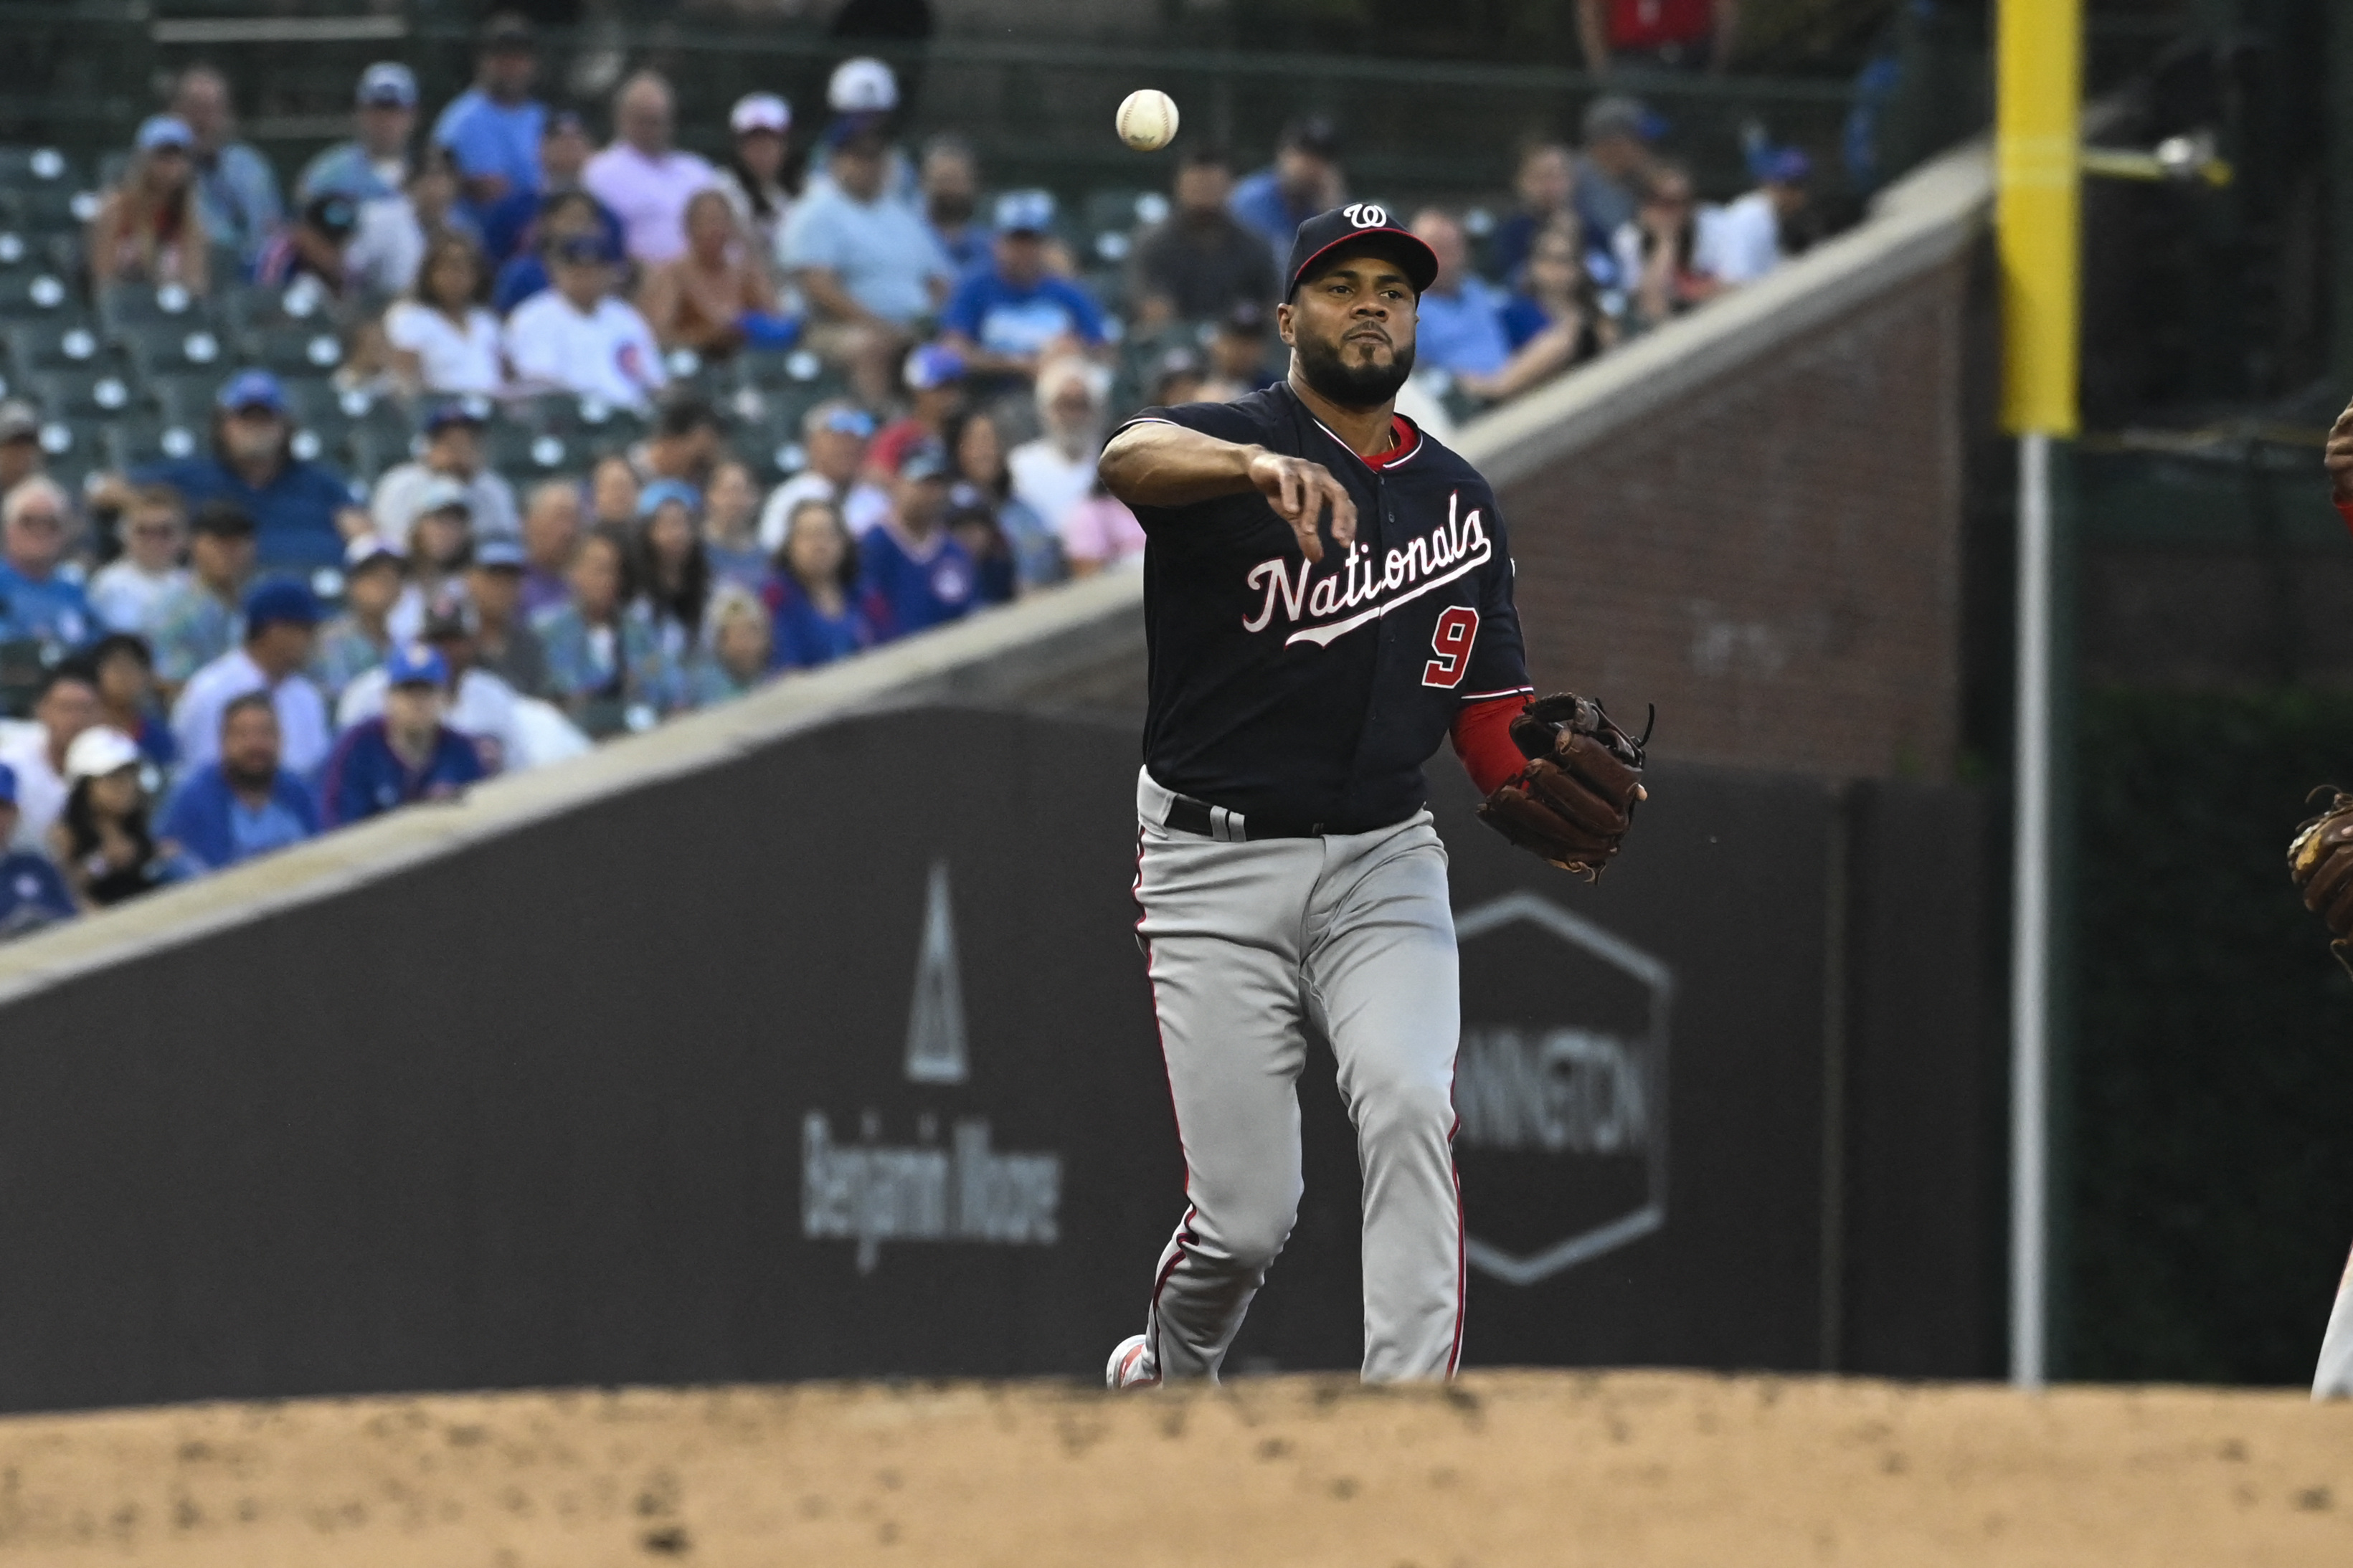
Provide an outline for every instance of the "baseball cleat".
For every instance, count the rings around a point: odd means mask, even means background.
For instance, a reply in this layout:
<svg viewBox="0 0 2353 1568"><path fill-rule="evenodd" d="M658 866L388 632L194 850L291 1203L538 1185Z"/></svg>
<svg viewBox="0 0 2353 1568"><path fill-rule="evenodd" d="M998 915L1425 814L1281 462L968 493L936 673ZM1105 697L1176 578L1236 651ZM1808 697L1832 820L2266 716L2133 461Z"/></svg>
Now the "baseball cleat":
<svg viewBox="0 0 2353 1568"><path fill-rule="evenodd" d="M1128 1388L1155 1386L1161 1382L1157 1368L1150 1354L1146 1336L1137 1333L1122 1342L1113 1353L1106 1367L1105 1386L1113 1391Z"/></svg>

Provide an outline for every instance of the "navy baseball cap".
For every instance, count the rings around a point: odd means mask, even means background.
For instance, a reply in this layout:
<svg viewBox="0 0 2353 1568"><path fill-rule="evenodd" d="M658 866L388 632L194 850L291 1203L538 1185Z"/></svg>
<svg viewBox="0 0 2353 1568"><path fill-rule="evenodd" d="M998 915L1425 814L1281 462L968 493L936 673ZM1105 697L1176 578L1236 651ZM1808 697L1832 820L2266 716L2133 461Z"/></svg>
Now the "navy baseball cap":
<svg viewBox="0 0 2353 1568"><path fill-rule="evenodd" d="M248 636L270 625L284 623L315 626L322 617L319 602L309 587L297 580L278 579L262 582L248 593L243 608Z"/></svg>
<svg viewBox="0 0 2353 1568"><path fill-rule="evenodd" d="M417 685L445 686L448 679L448 662L438 650L421 641L396 646L385 661L385 679L388 686Z"/></svg>
<svg viewBox="0 0 2353 1568"><path fill-rule="evenodd" d="M1368 249L1387 257L1401 267L1417 294L1426 291L1438 275L1439 263L1430 246L1406 229L1392 223L1387 209L1378 203L1360 202L1318 215L1298 226L1291 253L1285 300L1293 297L1308 272L1346 249Z"/></svg>
<svg viewBox="0 0 2353 1568"><path fill-rule="evenodd" d="M253 369L240 372L222 386L216 396L216 404L222 410L239 412L251 408L263 408L274 414L284 415L288 407L282 385L275 375L265 370Z"/></svg>

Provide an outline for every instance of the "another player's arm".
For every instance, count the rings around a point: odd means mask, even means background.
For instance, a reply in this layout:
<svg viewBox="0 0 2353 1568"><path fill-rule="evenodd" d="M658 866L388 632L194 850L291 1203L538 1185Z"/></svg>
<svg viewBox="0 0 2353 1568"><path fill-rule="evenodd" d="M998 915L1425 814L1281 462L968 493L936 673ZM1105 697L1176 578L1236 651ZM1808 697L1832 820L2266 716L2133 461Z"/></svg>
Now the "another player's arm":
<svg viewBox="0 0 2353 1568"><path fill-rule="evenodd" d="M1328 506L1333 538L1345 547L1355 541L1356 519L1353 503L1345 487L1319 464L1271 452L1261 446L1230 442L1165 421L1148 420L1127 426L1113 437L1100 458L1099 470L1110 492L1129 507L1173 508L1256 490L1293 531L1306 559L1320 563L1324 552L1317 524Z"/></svg>

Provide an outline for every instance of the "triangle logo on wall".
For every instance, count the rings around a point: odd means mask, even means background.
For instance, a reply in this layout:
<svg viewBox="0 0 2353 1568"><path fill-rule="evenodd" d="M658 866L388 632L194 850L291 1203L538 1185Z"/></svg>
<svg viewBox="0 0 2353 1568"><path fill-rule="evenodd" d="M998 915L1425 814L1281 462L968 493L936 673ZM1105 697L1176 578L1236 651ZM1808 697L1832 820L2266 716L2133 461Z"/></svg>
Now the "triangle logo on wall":
<svg viewBox="0 0 2353 1568"><path fill-rule="evenodd" d="M912 1083L963 1084L969 1077L966 1035L946 860L934 860L930 870L906 1042L906 1076Z"/></svg>

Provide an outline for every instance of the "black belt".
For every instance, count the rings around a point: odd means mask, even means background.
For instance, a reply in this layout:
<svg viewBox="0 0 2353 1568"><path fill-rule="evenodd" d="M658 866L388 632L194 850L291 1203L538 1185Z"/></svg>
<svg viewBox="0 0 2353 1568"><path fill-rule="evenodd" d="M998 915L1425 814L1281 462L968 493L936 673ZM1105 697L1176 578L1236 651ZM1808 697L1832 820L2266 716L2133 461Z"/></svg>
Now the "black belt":
<svg viewBox="0 0 2353 1568"><path fill-rule="evenodd" d="M1323 837L1327 834L1345 834L1377 831L1395 823L1374 824L1361 827L1327 823L1285 819L1264 813L1230 814L1242 821L1242 837L1249 841ZM1169 828L1206 837L1219 837L1213 824L1212 808L1208 804L1171 792L1171 799L1162 825Z"/></svg>

